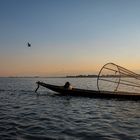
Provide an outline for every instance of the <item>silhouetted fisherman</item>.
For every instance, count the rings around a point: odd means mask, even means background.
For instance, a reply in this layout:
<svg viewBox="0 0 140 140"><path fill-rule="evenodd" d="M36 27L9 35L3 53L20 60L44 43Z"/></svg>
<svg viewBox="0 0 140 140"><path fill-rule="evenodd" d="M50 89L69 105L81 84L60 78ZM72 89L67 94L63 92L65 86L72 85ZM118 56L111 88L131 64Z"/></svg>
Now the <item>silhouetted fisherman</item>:
<svg viewBox="0 0 140 140"><path fill-rule="evenodd" d="M67 89L71 90L72 88L71 84L68 82L66 82L64 86L65 89Z"/></svg>

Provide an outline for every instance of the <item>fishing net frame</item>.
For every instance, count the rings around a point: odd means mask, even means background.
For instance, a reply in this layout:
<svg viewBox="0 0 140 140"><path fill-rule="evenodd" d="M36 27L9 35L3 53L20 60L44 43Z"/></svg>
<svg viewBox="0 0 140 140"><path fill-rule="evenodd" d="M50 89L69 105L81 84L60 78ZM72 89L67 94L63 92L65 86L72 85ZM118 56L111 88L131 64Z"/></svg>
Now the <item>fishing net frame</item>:
<svg viewBox="0 0 140 140"><path fill-rule="evenodd" d="M109 84L114 86L111 91L116 93L117 92L118 92L119 87L122 86L131 87L139 89L139 93L140 91L140 75L133 72L123 67L113 63L108 63L104 65L99 72L98 76L97 77L97 87L98 91L104 91L103 86L101 83L102 82L104 82L104 84ZM106 71L108 71L114 73L110 75L110 73L108 76L108 73L103 73ZM134 79L129 81L128 78L131 79L129 78ZM108 89L109 91L109 88Z"/></svg>

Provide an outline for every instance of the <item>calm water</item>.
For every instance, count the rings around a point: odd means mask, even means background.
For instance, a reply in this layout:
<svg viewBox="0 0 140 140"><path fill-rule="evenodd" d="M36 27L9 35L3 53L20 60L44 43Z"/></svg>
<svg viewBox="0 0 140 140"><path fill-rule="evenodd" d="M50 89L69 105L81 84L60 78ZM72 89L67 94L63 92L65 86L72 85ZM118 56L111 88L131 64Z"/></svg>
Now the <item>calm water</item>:
<svg viewBox="0 0 140 140"><path fill-rule="evenodd" d="M65 97L59 97L53 94L53 92L41 87L38 91L40 95L38 97L34 92L36 86L35 82L39 80L45 82L59 85L63 85L66 81L70 81L73 86L80 88L92 89L96 89L96 79L92 78L67 79L65 78L17 78L0 78L0 140L30 140L61 139L72 140L76 139L85 140L89 139L106 140L140 140L140 101L122 101L116 100L96 99L92 98L72 97L67 96Z"/></svg>

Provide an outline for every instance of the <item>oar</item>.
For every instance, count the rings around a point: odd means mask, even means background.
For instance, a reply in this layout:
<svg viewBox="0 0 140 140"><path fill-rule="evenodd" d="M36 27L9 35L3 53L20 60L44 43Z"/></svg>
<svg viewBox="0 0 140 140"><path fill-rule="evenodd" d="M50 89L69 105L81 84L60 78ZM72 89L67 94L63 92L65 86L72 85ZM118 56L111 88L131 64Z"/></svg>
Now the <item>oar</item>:
<svg viewBox="0 0 140 140"><path fill-rule="evenodd" d="M39 88L39 85L37 81L36 84L37 82L37 87L35 91L36 93Z"/></svg>

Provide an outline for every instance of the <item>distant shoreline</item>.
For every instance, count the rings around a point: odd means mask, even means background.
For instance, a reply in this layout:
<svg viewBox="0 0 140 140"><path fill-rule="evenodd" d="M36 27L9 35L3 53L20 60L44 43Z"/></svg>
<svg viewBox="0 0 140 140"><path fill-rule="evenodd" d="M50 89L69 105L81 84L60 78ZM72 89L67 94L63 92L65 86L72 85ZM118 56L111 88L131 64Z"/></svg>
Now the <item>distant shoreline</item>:
<svg viewBox="0 0 140 140"><path fill-rule="evenodd" d="M74 75L76 76L72 75L67 75L69 76L15 76L1 77L0 78L96 78L99 76L97 75ZM106 77L107 78L114 77L118 77L119 79L120 75L103 75L100 77ZM123 77L131 77L128 75L129 76L125 75L127 76L120 76Z"/></svg>
<svg viewBox="0 0 140 140"><path fill-rule="evenodd" d="M69 75L71 76L67 75L69 76L14 76L0 77L1 78L91 78L98 77L98 75L75 75L77 76Z"/></svg>

